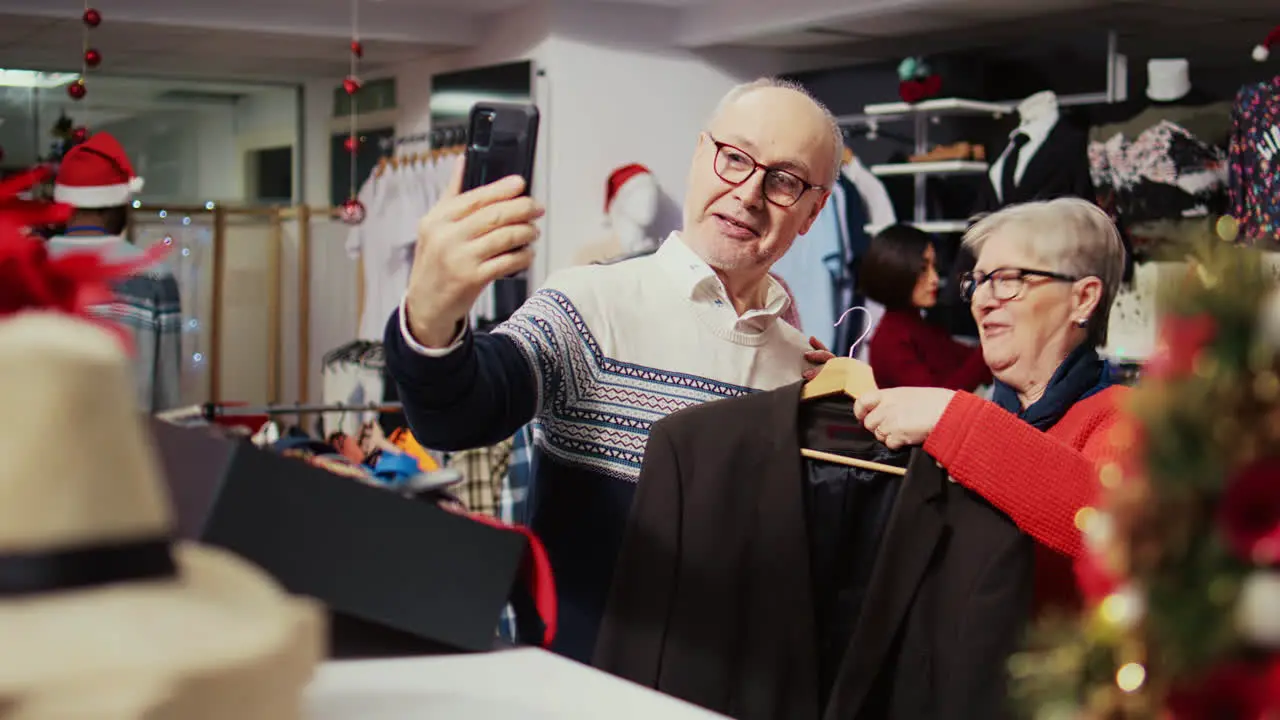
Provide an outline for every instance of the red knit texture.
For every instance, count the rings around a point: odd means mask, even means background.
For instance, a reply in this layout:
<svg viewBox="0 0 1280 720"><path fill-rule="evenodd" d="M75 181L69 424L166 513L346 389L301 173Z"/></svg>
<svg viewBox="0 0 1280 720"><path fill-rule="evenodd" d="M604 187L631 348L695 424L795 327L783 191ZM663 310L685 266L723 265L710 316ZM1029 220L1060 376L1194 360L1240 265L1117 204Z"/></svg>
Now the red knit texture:
<svg viewBox="0 0 1280 720"><path fill-rule="evenodd" d="M1076 404L1050 429L1043 433L998 406L968 393L957 393L923 447L959 483L979 494L1008 515L1026 533L1055 553L1037 553L1037 604L1079 605L1069 558L1078 558L1085 552L1082 535L1076 524L1076 513L1097 501L1100 490L1099 469L1119 459L1124 450L1113 443L1112 431L1123 418L1122 408L1129 388L1114 386Z"/></svg>

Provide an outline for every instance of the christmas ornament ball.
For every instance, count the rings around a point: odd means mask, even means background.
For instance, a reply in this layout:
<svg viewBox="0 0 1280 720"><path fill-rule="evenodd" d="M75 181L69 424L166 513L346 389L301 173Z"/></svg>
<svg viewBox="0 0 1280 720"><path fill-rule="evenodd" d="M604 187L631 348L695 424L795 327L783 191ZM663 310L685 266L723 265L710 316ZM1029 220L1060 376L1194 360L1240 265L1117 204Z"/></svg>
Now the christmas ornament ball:
<svg viewBox="0 0 1280 720"><path fill-rule="evenodd" d="M351 225L358 225L364 221L366 214L366 209L362 202L354 198L346 201L341 205L340 212L340 219L345 223Z"/></svg>
<svg viewBox="0 0 1280 720"><path fill-rule="evenodd" d="M84 54L84 61L85 65L91 68L96 68L102 63L102 57L101 52L94 48L88 48Z"/></svg>
<svg viewBox="0 0 1280 720"><path fill-rule="evenodd" d="M83 21L85 25L91 28L95 28L99 26L102 20L101 14L96 8L89 8L84 11L83 17Z"/></svg>
<svg viewBox="0 0 1280 720"><path fill-rule="evenodd" d="M75 100L81 100L86 96L87 90L84 82L82 80L70 84L67 88L68 95Z"/></svg>

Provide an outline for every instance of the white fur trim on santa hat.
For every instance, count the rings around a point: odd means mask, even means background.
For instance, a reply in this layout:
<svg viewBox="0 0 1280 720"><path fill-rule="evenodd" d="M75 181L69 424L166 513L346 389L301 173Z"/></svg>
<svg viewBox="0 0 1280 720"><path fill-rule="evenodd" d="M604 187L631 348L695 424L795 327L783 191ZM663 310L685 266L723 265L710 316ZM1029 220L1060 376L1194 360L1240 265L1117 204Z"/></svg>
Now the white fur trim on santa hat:
<svg viewBox="0 0 1280 720"><path fill-rule="evenodd" d="M57 184L54 189L54 201L80 208L98 208L113 207L128 204L134 194L140 192L145 184L141 177L134 177L129 182L103 186L73 186Z"/></svg>
<svg viewBox="0 0 1280 720"><path fill-rule="evenodd" d="M1269 49L1264 45L1260 44L1254 47L1252 54L1253 59L1258 62L1266 62L1269 58Z"/></svg>

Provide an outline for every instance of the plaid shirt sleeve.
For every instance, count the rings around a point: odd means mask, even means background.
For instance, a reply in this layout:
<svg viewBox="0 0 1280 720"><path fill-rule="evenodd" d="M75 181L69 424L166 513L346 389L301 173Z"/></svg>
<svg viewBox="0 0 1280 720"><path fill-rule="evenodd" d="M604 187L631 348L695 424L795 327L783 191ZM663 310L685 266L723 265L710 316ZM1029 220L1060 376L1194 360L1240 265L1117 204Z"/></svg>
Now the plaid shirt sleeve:
<svg viewBox="0 0 1280 720"><path fill-rule="evenodd" d="M532 435L531 426L526 424L513 437L509 463L501 484L500 501L501 520L509 524L527 525L529 520L528 496L532 472ZM514 610L509 603L503 610L499 626L499 633L502 638L512 643L516 643L517 635Z"/></svg>
<svg viewBox="0 0 1280 720"><path fill-rule="evenodd" d="M528 498L532 471L532 433L530 425L525 424L513 437L509 464L501 485L500 504L501 519L509 524L527 525L529 520Z"/></svg>

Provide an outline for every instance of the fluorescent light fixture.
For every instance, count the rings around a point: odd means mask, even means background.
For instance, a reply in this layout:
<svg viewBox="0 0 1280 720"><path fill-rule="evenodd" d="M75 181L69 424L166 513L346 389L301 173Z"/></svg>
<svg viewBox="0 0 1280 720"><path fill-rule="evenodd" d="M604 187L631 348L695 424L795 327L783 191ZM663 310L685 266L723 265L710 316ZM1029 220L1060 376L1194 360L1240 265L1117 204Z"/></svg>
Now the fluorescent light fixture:
<svg viewBox="0 0 1280 720"><path fill-rule="evenodd" d="M478 102L527 102L530 97L526 94L522 94L476 91L462 91L444 90L432 94L429 107L430 111L433 115L468 116L472 106Z"/></svg>
<svg viewBox="0 0 1280 720"><path fill-rule="evenodd" d="M0 69L0 87L29 88L56 88L70 84L79 78L79 73L50 73L28 70Z"/></svg>

